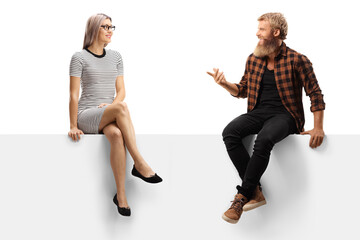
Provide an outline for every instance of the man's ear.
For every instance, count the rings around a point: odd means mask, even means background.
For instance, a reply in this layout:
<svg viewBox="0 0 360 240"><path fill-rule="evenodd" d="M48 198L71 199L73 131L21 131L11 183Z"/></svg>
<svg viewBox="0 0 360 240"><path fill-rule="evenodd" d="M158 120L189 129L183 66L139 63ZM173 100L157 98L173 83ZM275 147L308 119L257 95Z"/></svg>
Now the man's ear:
<svg viewBox="0 0 360 240"><path fill-rule="evenodd" d="M280 34L280 29L275 29L273 32L273 36L276 37L278 37Z"/></svg>

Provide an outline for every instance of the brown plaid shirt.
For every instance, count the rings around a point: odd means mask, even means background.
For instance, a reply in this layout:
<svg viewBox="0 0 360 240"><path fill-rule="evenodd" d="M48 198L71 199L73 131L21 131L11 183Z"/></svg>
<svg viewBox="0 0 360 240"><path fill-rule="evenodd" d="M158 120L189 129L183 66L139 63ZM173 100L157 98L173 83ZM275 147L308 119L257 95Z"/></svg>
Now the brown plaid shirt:
<svg viewBox="0 0 360 240"><path fill-rule="evenodd" d="M280 48L280 52L275 59L274 69L275 79L278 91L283 104L288 111L295 119L299 132L303 131L305 121L302 100L302 87L304 87L307 96L310 96L311 104L310 110L313 112L325 109L325 104L322 93L315 75L311 63L307 57L287 47L285 43L283 42ZM267 63L265 58L259 58L252 54L248 57L244 75L238 85L239 91L239 94L235 97L248 98L248 112L253 110L257 102L260 86Z"/></svg>

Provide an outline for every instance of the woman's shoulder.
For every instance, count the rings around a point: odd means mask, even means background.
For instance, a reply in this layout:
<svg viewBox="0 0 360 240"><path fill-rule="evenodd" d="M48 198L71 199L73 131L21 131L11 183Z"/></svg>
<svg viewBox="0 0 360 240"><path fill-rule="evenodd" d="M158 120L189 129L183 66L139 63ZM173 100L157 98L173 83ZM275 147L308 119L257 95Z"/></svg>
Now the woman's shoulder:
<svg viewBox="0 0 360 240"><path fill-rule="evenodd" d="M72 55L72 59L77 60L83 61L84 57L84 53L85 51L84 49L81 51L76 52Z"/></svg>
<svg viewBox="0 0 360 240"><path fill-rule="evenodd" d="M121 58L120 59L122 58L120 53L118 51L110 49L106 49L107 54L111 55L117 58Z"/></svg>
<svg viewBox="0 0 360 240"><path fill-rule="evenodd" d="M83 50L75 52L73 55L74 56L83 57L85 52L87 51L84 49Z"/></svg>

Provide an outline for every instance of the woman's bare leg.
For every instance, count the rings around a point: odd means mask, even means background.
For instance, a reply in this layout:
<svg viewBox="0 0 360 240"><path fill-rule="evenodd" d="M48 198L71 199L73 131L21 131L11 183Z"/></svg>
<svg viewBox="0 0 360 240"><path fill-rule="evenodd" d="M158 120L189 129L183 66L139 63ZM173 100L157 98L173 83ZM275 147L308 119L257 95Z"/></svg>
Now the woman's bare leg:
<svg viewBox="0 0 360 240"><path fill-rule="evenodd" d="M115 122L118 127L121 131L124 138L125 144L128 150L134 161L135 166L138 171L145 177L149 177L155 174L153 171L143 158L138 150L136 143L135 133L134 129L126 103L122 102L118 103L115 103L107 106L103 114L99 127L100 130L109 124Z"/></svg>
<svg viewBox="0 0 360 240"><path fill-rule="evenodd" d="M103 131L110 143L111 150L110 151L110 160L116 184L117 190L117 197L120 207L128 207L125 191L125 186L126 154L125 147L122 134L120 130L115 123L112 123L103 128Z"/></svg>

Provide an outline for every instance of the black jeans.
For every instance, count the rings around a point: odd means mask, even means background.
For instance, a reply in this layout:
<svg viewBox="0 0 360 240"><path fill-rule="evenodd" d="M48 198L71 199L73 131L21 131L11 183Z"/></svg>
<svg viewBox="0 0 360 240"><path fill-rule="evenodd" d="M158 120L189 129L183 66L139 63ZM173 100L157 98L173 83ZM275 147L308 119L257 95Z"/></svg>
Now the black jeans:
<svg viewBox="0 0 360 240"><path fill-rule="evenodd" d="M275 144L289 135L297 132L296 124L293 118L284 107L278 108L256 108L252 111L236 118L227 125L223 131L223 139L229 155L239 174L242 181L242 185L237 187L239 192L249 199L251 198L253 193L268 165L271 150ZM252 134L257 134L253 150L252 156L250 157L242 142L243 138Z"/></svg>

